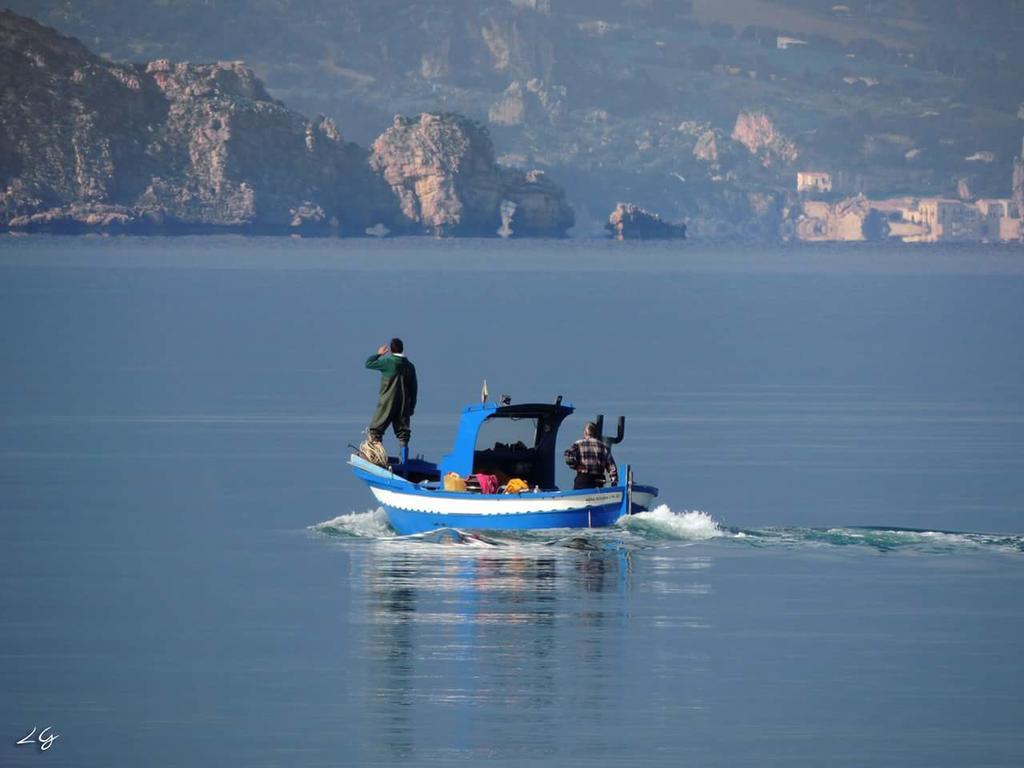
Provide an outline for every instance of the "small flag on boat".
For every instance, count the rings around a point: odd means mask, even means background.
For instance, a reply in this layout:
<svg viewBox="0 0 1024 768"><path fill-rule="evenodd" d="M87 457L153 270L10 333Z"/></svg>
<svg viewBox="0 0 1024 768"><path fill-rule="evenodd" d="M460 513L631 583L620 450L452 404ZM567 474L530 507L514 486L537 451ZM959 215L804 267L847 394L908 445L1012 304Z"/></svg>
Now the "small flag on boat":
<svg viewBox="0 0 1024 768"><path fill-rule="evenodd" d="M481 402L487 402L489 395L488 387L487 384L486 379L484 379L482 388L481 393Z"/></svg>

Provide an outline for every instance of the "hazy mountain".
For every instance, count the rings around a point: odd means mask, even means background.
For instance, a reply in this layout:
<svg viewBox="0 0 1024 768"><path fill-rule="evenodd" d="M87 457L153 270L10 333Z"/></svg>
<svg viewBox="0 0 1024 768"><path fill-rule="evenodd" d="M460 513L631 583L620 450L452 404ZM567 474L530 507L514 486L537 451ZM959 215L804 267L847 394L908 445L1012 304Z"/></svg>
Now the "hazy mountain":
<svg viewBox="0 0 1024 768"><path fill-rule="evenodd" d="M831 171L837 196L862 191L875 196L905 193L1004 196L1010 193L1010 163L1024 132L1024 66L1020 52L1024 15L1023 0L845 0L479 0L303 0L76 0L8 0L10 7L78 38L113 60L245 60L266 83L271 95L308 114L323 113L335 119L345 138L366 144L391 124L394 115L443 110L460 112L488 124L503 163L549 169L568 189L581 231L596 231L618 200L630 200L675 219L687 219L694 234L771 234L799 169Z"/></svg>

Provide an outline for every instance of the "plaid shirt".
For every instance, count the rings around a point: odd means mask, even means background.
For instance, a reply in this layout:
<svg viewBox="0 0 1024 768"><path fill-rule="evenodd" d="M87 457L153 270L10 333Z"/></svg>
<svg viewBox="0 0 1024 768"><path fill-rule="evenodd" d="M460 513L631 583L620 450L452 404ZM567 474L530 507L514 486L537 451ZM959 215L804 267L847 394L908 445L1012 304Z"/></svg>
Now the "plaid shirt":
<svg viewBox="0 0 1024 768"><path fill-rule="evenodd" d="M578 473L603 477L607 471L611 484L616 485L618 481L617 474L617 467L609 449L601 440L589 437L577 441L564 452L565 462Z"/></svg>

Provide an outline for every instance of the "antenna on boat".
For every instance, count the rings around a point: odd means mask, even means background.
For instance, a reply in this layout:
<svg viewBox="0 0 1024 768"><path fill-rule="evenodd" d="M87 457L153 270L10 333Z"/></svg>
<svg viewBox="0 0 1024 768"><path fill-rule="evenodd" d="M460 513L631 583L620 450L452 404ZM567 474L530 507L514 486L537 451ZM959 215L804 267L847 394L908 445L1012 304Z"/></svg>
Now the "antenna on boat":
<svg viewBox="0 0 1024 768"><path fill-rule="evenodd" d="M486 380L484 378L481 393L481 402L486 403L489 396L489 392Z"/></svg>

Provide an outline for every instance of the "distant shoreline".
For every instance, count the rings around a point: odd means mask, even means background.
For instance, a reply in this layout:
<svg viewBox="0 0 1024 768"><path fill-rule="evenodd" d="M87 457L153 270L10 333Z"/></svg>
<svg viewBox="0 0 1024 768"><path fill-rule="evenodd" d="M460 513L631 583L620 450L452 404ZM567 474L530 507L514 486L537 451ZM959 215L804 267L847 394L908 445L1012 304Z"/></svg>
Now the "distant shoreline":
<svg viewBox="0 0 1024 768"><path fill-rule="evenodd" d="M290 240L376 242L398 241L405 242L501 242L505 241L558 242L607 242L675 245L681 251L707 246L758 246L794 250L838 249L865 250L885 248L928 250L939 248L979 248L1015 251L1024 250L1024 241L949 240L931 242L904 242L896 238L857 241L847 240L809 241L797 239L790 240L750 239L732 237L714 238L663 238L629 237L619 240L609 234L568 234L560 236L528 235L510 237L469 235L449 235L437 236L428 234L398 233L383 236L367 234L332 234L302 233L274 230L195 228L181 228L172 230L143 229L114 231L98 229L74 231L46 230L0 229L0 238L15 239L50 238L72 239L77 238L141 239L240 238L259 240L286 239Z"/></svg>

